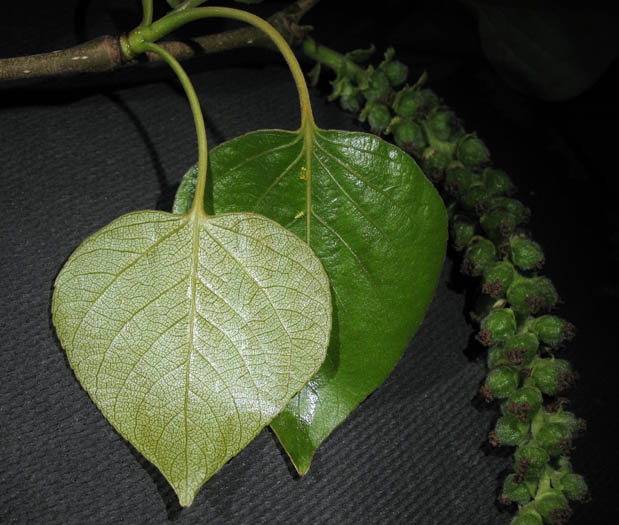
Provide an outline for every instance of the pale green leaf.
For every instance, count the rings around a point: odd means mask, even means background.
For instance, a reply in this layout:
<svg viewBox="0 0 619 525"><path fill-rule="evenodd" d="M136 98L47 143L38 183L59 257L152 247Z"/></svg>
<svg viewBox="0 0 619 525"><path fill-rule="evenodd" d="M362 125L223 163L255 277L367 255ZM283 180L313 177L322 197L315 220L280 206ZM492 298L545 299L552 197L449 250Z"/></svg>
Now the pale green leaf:
<svg viewBox="0 0 619 525"><path fill-rule="evenodd" d="M154 211L139 211L122 216L85 240L71 256L56 279L52 308L54 325L77 378L112 425L161 471L177 492L181 505L189 505L202 484L252 440L278 414L322 364L329 338L331 315L329 283L320 262L304 241L274 222L259 215L244 213L206 217L194 213L182 216Z"/></svg>
<svg viewBox="0 0 619 525"><path fill-rule="evenodd" d="M354 408L382 383L397 362L422 319L435 289L444 259L447 235L445 208L437 192L409 155L372 134L313 129L309 133L268 130L254 132L223 144L213 150L210 158L214 198L205 205L218 212L250 210L266 215L305 238L309 237L311 246L320 258L329 276L334 298L332 336L326 360L320 371L273 422L272 426L299 472L307 471L316 448ZM190 169L179 189L174 210L179 213L186 210L193 197L195 172Z"/></svg>

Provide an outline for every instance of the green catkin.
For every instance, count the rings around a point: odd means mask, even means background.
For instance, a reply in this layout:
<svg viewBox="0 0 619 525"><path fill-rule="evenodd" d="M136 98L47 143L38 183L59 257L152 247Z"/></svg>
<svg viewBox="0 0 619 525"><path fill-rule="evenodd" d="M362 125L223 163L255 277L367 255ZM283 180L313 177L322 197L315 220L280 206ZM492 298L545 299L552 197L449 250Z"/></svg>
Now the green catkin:
<svg viewBox="0 0 619 525"><path fill-rule="evenodd" d="M545 261L542 249L524 230L531 211L518 200L511 197L517 189L508 174L492 166L490 153L484 142L473 133L466 133L457 117L430 89L424 88L425 74L412 86L407 85L396 90L408 77L408 67L394 59L394 51L389 49L379 67L363 69L349 60L345 67L337 67L340 105L354 114L362 108L359 120L366 121L374 131L392 135L397 145L417 158L427 176L444 190L450 222L450 233L455 249L464 251L460 272L480 279L481 289L491 310L482 320L477 339L488 347L487 361L489 372L481 391L488 401L501 398L502 413L489 437L494 445L515 446L514 471L504 481L502 501L519 503L519 509L511 525L541 525L545 523L565 523L570 513L568 500L582 500L587 494L586 481L572 470L565 456L573 439L582 429L584 423L551 399L544 404L544 397L556 396L571 385L575 376L568 361L554 358L542 358L545 352L553 352L573 337L575 329L569 322L549 313L560 301L556 289L548 278L536 275ZM362 51L355 63L367 60L370 54ZM321 64L333 67L326 58ZM341 84L343 70L346 83Z"/></svg>

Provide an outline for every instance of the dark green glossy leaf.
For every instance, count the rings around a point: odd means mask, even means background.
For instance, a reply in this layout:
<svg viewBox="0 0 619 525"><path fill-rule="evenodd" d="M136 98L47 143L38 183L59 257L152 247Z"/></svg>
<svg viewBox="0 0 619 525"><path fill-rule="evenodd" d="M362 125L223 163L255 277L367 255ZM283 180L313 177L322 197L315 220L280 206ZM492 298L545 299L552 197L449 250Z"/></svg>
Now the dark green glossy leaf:
<svg viewBox="0 0 619 525"><path fill-rule="evenodd" d="M247 213L207 217L197 212L182 216L153 211L141 211L122 216L85 240L70 257L56 279L52 304L53 322L77 378L112 425L163 473L174 488L182 506L190 505L202 484L251 441L280 412L322 364L328 346L331 317L329 281L318 259L301 239L265 217Z"/></svg>
<svg viewBox="0 0 619 525"><path fill-rule="evenodd" d="M266 215L305 238L309 235L311 246L322 262L330 279L334 303L332 336L326 360L318 373L273 422L272 426L300 474L307 471L316 448L352 410L382 383L397 362L422 319L433 294L444 258L447 235L445 210L439 195L412 159L398 148L371 134L316 130L309 133L266 130L248 134L217 147L210 155L214 197L206 206L219 212L249 210ZM195 174L190 170L179 189L174 211L182 212L190 202Z"/></svg>

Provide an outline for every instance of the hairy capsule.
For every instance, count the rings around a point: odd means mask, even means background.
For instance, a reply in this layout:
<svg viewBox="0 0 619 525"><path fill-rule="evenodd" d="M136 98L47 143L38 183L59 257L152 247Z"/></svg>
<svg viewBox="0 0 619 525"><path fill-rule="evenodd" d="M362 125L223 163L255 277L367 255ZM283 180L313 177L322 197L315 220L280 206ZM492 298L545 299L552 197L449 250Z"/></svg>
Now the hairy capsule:
<svg viewBox="0 0 619 525"><path fill-rule="evenodd" d="M510 177L502 170L488 167L483 170L482 179L485 186L493 195L507 195L512 194L515 190L515 186Z"/></svg>
<svg viewBox="0 0 619 525"><path fill-rule="evenodd" d="M489 389L492 397L501 399L507 397L518 388L519 380L519 373L517 369L507 366L501 366L492 370L491 370L486 379L486 384Z"/></svg>
<svg viewBox="0 0 619 525"><path fill-rule="evenodd" d="M505 357L512 365L517 366L528 367L536 357L539 346L539 341L534 334L526 332L514 335L507 340L505 344Z"/></svg>
<svg viewBox="0 0 619 525"><path fill-rule="evenodd" d="M475 224L472 220L465 216L460 215L456 215L452 221L450 226L452 239L455 249L459 251L465 248L472 240L475 233Z"/></svg>
<svg viewBox="0 0 619 525"><path fill-rule="evenodd" d="M490 154L488 149L480 139L473 135L465 135L459 142L456 149L456 156L458 160L468 167L482 167L490 162Z"/></svg>
<svg viewBox="0 0 619 525"><path fill-rule="evenodd" d="M530 426L528 422L524 422L515 416L508 414L499 418L495 426L494 433L494 439L498 440L500 445L511 446L516 446L524 442L527 438L529 436ZM509 499L516 501L515 499L510 497Z"/></svg>
<svg viewBox="0 0 619 525"><path fill-rule="evenodd" d="M369 74L368 85L362 92L366 99L371 102L378 101L384 101L389 98L390 90L390 84L387 76L383 71L375 70Z"/></svg>
<svg viewBox="0 0 619 525"><path fill-rule="evenodd" d="M537 269L541 269L544 263L544 254L539 244L525 237L517 237L510 242L511 259L513 263L521 269L526 270Z"/></svg>
<svg viewBox="0 0 619 525"><path fill-rule="evenodd" d="M530 326L530 330L545 344L555 347L572 339L575 334L575 328L572 324L556 316L547 314L539 317L533 320Z"/></svg>
<svg viewBox="0 0 619 525"><path fill-rule="evenodd" d="M531 442L519 446L514 454L516 475L518 479L523 481L528 480L537 480L541 474L550 458L547 452L537 444Z"/></svg>
<svg viewBox="0 0 619 525"><path fill-rule="evenodd" d="M372 103L367 116L368 122L372 131L377 134L379 134L385 130L389 124L392 118L391 113L387 105L380 103Z"/></svg>
<svg viewBox="0 0 619 525"><path fill-rule="evenodd" d="M518 483L515 474L510 474L505 480L503 486L503 496L507 499L522 505L526 504L531 500L532 496L526 483Z"/></svg>
<svg viewBox="0 0 619 525"><path fill-rule="evenodd" d="M571 515L571 510L568 501L562 493L562 492L556 489L547 489L540 495L535 498L535 507L545 522L552 524L561 523L565 523Z"/></svg>
<svg viewBox="0 0 619 525"><path fill-rule="evenodd" d="M397 117L391 122L390 127L395 141L397 145L406 151L419 156L427 145L426 137L421 126L416 122L398 117Z"/></svg>
<svg viewBox="0 0 619 525"><path fill-rule="evenodd" d="M550 395L554 395L567 389L571 386L574 380L574 375L571 369L571 365L566 360L554 359L540 359L534 365L531 373L531 377L537 387L545 394Z"/></svg>
<svg viewBox="0 0 619 525"><path fill-rule="evenodd" d="M496 343L505 343L510 337L514 335L517 327L515 316L513 311L508 308L506 308L490 312L481 322L481 329L479 339L486 347Z"/></svg>
<svg viewBox="0 0 619 525"><path fill-rule="evenodd" d="M474 239L466 251L462 263L461 269L462 273L474 276L480 276L497 261L496 249L493 243L487 239L480 237Z"/></svg>
<svg viewBox="0 0 619 525"><path fill-rule="evenodd" d="M505 296L506 289L511 285L515 275L515 271L513 265L507 261L498 261L488 268L483 275L482 288L482 292L497 299Z"/></svg>

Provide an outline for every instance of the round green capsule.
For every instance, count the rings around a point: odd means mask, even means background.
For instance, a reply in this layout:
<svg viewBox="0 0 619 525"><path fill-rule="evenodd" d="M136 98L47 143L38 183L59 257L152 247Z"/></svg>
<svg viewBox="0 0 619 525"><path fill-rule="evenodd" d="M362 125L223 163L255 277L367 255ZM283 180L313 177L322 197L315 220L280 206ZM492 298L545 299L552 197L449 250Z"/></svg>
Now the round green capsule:
<svg viewBox="0 0 619 525"><path fill-rule="evenodd" d="M516 320L514 313L510 308L504 308L490 312L481 322L481 330L485 332L489 339L490 344L501 343L505 343L510 337L514 335L517 327Z"/></svg>
<svg viewBox="0 0 619 525"><path fill-rule="evenodd" d="M470 187L472 180L472 173L467 169L461 166L447 167L444 185L445 189L453 196L459 196Z"/></svg>
<svg viewBox="0 0 619 525"><path fill-rule="evenodd" d="M461 270L464 273L473 276L479 276L493 265L497 260L496 248L492 242L484 238L480 238L474 239L467 249L462 263Z"/></svg>
<svg viewBox="0 0 619 525"><path fill-rule="evenodd" d="M525 237L518 237L510 242L511 258L512 262L521 269L526 270L537 269L541 269L544 263L544 254L539 244Z"/></svg>
<svg viewBox="0 0 619 525"><path fill-rule="evenodd" d="M521 505L528 503L532 497L527 484L523 482L519 483L518 482L515 475L511 473L505 480L503 486L503 496L508 499Z"/></svg>
<svg viewBox="0 0 619 525"><path fill-rule="evenodd" d="M418 118L426 101L422 92L413 88L406 87L399 91L396 95L392 106L396 114L404 118L411 119Z"/></svg>
<svg viewBox="0 0 619 525"><path fill-rule="evenodd" d="M454 245L457 250L461 250L470 244L475 234L476 226L474 221L465 216L460 215L456 215L452 221L450 226L452 240Z"/></svg>
<svg viewBox="0 0 619 525"><path fill-rule="evenodd" d="M522 421L529 421L534 414L539 410L542 405L543 400L541 391L537 388L529 386L524 386L511 393L503 404L502 409L504 413L513 415Z"/></svg>
<svg viewBox="0 0 619 525"><path fill-rule="evenodd" d="M527 332L514 335L507 340L505 344L505 356L507 360L516 366L529 366L537 355L537 351L539 347L539 342L536 336L531 333Z"/></svg>
<svg viewBox="0 0 619 525"><path fill-rule="evenodd" d="M428 145L422 127L415 122L407 119L399 119L398 121L391 125L391 127L396 144L401 148L408 152L411 152L417 155Z"/></svg>
<svg viewBox="0 0 619 525"><path fill-rule="evenodd" d="M524 442L528 438L530 430L530 426L528 422L523 422L515 416L508 414L498 419L494 430L496 439L500 442L501 445L512 446L516 446ZM509 498L513 500L515 498Z"/></svg>
<svg viewBox="0 0 619 525"><path fill-rule="evenodd" d="M534 480L538 479L543 470L550 458L547 452L541 447L533 443L527 443L518 447L514 454L515 462L515 470L518 476L524 480Z"/></svg>
<svg viewBox="0 0 619 525"><path fill-rule="evenodd" d="M519 510L519 514L514 517L510 523L510 525L542 525L543 521L539 513L529 511L526 509Z"/></svg>
<svg viewBox="0 0 619 525"><path fill-rule="evenodd" d="M496 207L498 208L491 208L480 216L480 224L485 234L490 238L498 242L509 237L509 236L513 234L520 223L516 216L505 209Z"/></svg>
<svg viewBox="0 0 619 525"><path fill-rule="evenodd" d="M457 123L455 115L452 111L438 108L427 117L426 124L429 131L437 140L445 141L449 140L457 129Z"/></svg>
<svg viewBox="0 0 619 525"><path fill-rule="evenodd" d="M398 86L404 83L407 79L409 70L407 66L401 62L397 60L392 60L384 66L383 70L387 77L391 86L394 87Z"/></svg>
<svg viewBox="0 0 619 525"><path fill-rule="evenodd" d="M501 345L494 345L488 349L487 363L488 369L492 370L494 368L503 364L506 364L505 355L505 348Z"/></svg>
<svg viewBox="0 0 619 525"><path fill-rule="evenodd" d="M560 491L555 489L548 489L535 498L535 507L545 522L552 524L555 523L565 523L571 515L571 510L568 501Z"/></svg>
<svg viewBox="0 0 619 525"><path fill-rule="evenodd" d="M485 168L482 174L482 179L486 187L492 194L497 196L501 195L512 194L515 190L515 186L510 177L502 170L491 168Z"/></svg>
<svg viewBox="0 0 619 525"><path fill-rule="evenodd" d="M449 156L444 152L434 148L429 147L424 150L422 157L422 165L424 173L435 182L437 182L443 179L445 171L450 161Z"/></svg>
<svg viewBox="0 0 619 525"><path fill-rule="evenodd" d="M485 210L489 209L491 201L493 197L484 185L472 184L469 188L462 192L460 198L460 202L464 209L476 212L481 215Z"/></svg>
<svg viewBox="0 0 619 525"><path fill-rule="evenodd" d="M588 493L588 487L586 482L582 476L574 473L569 472L559 478L559 488L568 499L578 501L583 501L586 497Z"/></svg>
<svg viewBox="0 0 619 525"><path fill-rule="evenodd" d="M559 423L544 423L537 431L535 435L536 442L550 454L550 455L555 456L568 453L571 438L571 434L566 426Z"/></svg>
<svg viewBox="0 0 619 525"><path fill-rule="evenodd" d="M490 162L490 154L488 149L482 141L473 135L469 135L462 138L458 144L456 151L456 156L465 166L472 167L482 167Z"/></svg>
<svg viewBox="0 0 619 525"><path fill-rule="evenodd" d="M506 297L512 308L519 313L526 314L536 314L542 311L547 311L553 308L556 304L558 300L558 295L551 281L544 277L525 278L521 277L513 282L507 291Z"/></svg>
<svg viewBox="0 0 619 525"><path fill-rule="evenodd" d="M574 326L565 320L553 315L546 314L534 319L530 326L530 330L536 334L542 342L551 346L557 346L569 340L574 336L575 330Z"/></svg>
<svg viewBox="0 0 619 525"><path fill-rule="evenodd" d="M392 118L391 113L387 105L380 103L373 103L368 113L368 122L371 128L374 133L380 133L386 129Z"/></svg>
<svg viewBox="0 0 619 525"><path fill-rule="evenodd" d="M368 87L363 90L363 94L368 101L372 102L385 100L389 97L390 91L390 85L388 77L383 71L375 70L370 75Z"/></svg>
<svg viewBox="0 0 619 525"><path fill-rule="evenodd" d="M570 363L564 360L551 358L553 359L541 359L536 362L531 373L531 377L537 387L546 395L554 395L567 389L573 383L574 377Z"/></svg>
<svg viewBox="0 0 619 525"><path fill-rule="evenodd" d="M500 298L505 296L506 289L510 286L514 278L515 272L513 265L507 261L498 261L488 268L483 275L482 292L496 298Z"/></svg>
<svg viewBox="0 0 619 525"><path fill-rule="evenodd" d="M582 420L580 420L576 417L574 413L564 410L548 413L546 417L547 422L552 423L557 423L563 425L568 431L571 437L572 436L576 435L581 429Z"/></svg>
<svg viewBox="0 0 619 525"><path fill-rule="evenodd" d="M507 366L501 366L492 370L491 370L486 379L486 384L489 388L492 396L501 399L507 397L518 388L519 380L519 373L517 369Z"/></svg>
<svg viewBox="0 0 619 525"><path fill-rule="evenodd" d="M489 209L501 209L513 215L518 225L526 223L530 216L530 210L519 201L511 198L500 196L495 196L489 201L488 206Z"/></svg>

